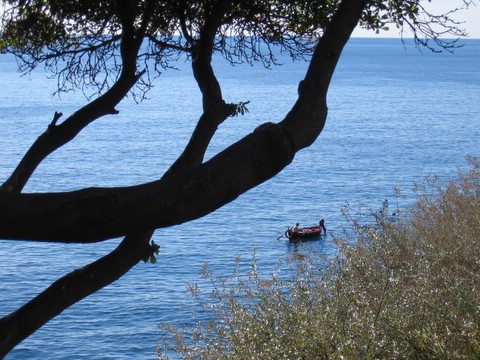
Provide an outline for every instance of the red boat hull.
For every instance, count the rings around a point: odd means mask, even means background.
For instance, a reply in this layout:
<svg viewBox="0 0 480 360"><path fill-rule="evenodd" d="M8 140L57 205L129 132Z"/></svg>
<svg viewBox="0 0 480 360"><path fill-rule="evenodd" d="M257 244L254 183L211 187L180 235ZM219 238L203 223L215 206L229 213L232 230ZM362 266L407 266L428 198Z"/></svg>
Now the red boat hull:
<svg viewBox="0 0 480 360"><path fill-rule="evenodd" d="M285 235L289 240L296 241L300 241L303 239L311 239L320 237L321 234L323 230L323 228L319 226L310 226L312 227L308 227L300 228L295 231L291 229L287 229L285 233Z"/></svg>

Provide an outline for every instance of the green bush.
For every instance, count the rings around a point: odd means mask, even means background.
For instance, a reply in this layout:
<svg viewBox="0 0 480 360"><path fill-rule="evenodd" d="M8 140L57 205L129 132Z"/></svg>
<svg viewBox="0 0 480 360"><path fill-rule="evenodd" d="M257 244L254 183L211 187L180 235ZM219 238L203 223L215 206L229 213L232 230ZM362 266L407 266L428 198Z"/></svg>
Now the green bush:
<svg viewBox="0 0 480 360"><path fill-rule="evenodd" d="M158 349L158 357L168 359L167 353L187 359L480 359L480 161L470 157L471 169L467 172L460 172L457 179L441 187L436 178L428 179L417 188L417 203L395 221L378 212L372 224L362 225L350 218L353 230L350 235L338 240L338 256L333 259L326 259L311 251L306 254L294 253L287 264L290 271L286 277L284 267L267 278L262 278L256 268L257 263L254 255L251 271L244 275L240 273L238 265L230 277L221 279L213 277L205 264L202 275L211 281L212 290L205 299L196 286L191 286L192 295L202 304L204 313L209 316L209 321L197 321L195 327L178 329L163 324L163 328L173 341L164 341Z"/></svg>

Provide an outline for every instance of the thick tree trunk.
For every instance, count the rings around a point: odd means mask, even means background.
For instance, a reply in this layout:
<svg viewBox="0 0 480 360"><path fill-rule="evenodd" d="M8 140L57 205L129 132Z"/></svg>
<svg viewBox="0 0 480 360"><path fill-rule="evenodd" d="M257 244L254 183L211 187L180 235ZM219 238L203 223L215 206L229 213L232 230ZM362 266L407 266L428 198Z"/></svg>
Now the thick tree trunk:
<svg viewBox="0 0 480 360"><path fill-rule="evenodd" d="M201 217L217 209L251 188L272 177L292 161L293 155L292 138L281 125L273 125L251 135L205 163L165 180L134 187L105 189L95 188L65 193L31 194L22 194L0 193L0 237L6 239L22 239L67 242L94 242L157 228L163 228Z"/></svg>

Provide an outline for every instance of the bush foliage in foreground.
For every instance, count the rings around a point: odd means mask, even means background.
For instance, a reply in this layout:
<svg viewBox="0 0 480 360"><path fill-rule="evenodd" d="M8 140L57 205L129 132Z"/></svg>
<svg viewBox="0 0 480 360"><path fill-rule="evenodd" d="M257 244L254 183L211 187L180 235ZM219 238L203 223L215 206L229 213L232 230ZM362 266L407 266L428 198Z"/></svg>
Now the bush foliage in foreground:
<svg viewBox="0 0 480 360"><path fill-rule="evenodd" d="M256 269L255 257L250 271L246 276L237 271L227 279L215 279L205 265L204 276L212 280L213 290L206 301L195 286L191 287L192 293L202 304L211 321L198 322L194 328L177 329L164 325L164 329L174 340L159 347L159 358L167 358L166 349L185 359L467 359L480 359L480 161L470 157L472 168L467 172L461 172L458 179L441 187L435 179L427 179L423 185L417 188L417 203L407 214L395 223L377 213L374 224L362 226L352 220L354 234L340 243L338 256L334 259L326 259L311 253L307 255L295 254L289 263L292 274L286 277L283 270L263 279Z"/></svg>

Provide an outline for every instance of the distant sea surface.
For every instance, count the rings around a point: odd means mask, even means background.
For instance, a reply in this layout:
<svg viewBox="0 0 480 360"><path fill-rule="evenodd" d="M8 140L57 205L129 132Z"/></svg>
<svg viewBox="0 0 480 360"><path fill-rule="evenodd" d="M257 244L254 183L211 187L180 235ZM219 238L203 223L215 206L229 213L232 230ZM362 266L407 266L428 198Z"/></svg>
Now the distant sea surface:
<svg viewBox="0 0 480 360"><path fill-rule="evenodd" d="M355 39L350 40L338 65L328 96L329 112L326 127L314 145L298 153L292 164L280 174L209 216L175 227L157 231L153 239L162 247L157 264L139 264L120 280L68 309L18 346L6 359L153 359L160 334L157 325L164 322L177 326L191 321L183 307L189 300L186 284L199 282L202 263L207 262L216 275L228 275L233 269L236 256L247 271L255 247L260 272L268 275L276 265L294 252L310 252L307 246L293 246L278 238L291 224L314 225L323 217L329 230L326 239L308 244L327 256L335 253L334 238L346 224L340 210L347 203L359 212L380 208L384 198L393 206L407 207L415 200L413 184L434 173L443 181L455 176L457 169L467 169L466 155L480 156L480 40L465 40L463 47L452 53L434 54L394 39ZM159 178L184 147L201 111L199 94L187 64L180 64L180 70L165 71L141 105L128 98L117 107L121 114L100 119L69 144L51 156L39 167L26 188L26 192L64 191L93 186L116 186L137 184ZM52 96L56 83L40 71L20 78L14 58L2 54L0 58L0 181L4 181L32 143L47 127L56 111L69 115L86 101L81 94L64 94L60 98ZM232 67L216 59L216 68L227 102L249 101L249 113L241 117L228 119L220 128L212 143L209 157L266 121L280 121L295 102L298 84L304 75L307 63L294 62L282 55L283 66L267 69L245 65ZM60 277L111 251L118 243L119 239L93 245L62 245L43 243L0 241L0 317L12 312Z"/></svg>

